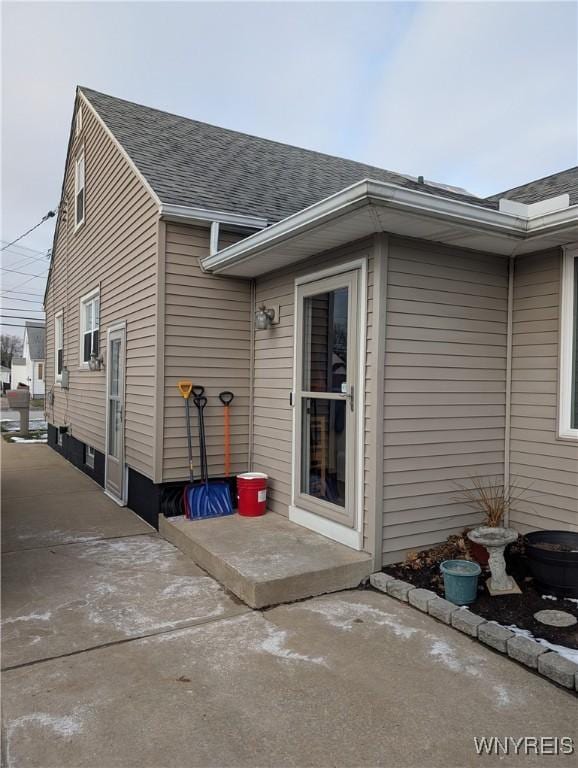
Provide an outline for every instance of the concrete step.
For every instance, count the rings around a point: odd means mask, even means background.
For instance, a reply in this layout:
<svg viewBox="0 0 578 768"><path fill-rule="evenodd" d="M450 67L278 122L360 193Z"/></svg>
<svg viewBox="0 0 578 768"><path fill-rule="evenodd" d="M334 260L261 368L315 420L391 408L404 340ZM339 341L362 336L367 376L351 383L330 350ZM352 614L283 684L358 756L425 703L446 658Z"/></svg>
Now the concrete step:
<svg viewBox="0 0 578 768"><path fill-rule="evenodd" d="M358 552L293 523L273 512L257 518L245 518L238 515L215 519L190 521L182 517L159 518L159 532L229 590L252 608L257 609L357 587L372 571L372 559L367 553Z"/></svg>

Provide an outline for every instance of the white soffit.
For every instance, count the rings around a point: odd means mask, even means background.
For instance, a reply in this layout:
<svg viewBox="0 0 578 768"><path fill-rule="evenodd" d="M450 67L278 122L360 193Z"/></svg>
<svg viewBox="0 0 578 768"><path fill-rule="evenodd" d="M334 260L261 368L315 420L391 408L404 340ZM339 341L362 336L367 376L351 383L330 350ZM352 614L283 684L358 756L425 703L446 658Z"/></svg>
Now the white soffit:
<svg viewBox="0 0 578 768"><path fill-rule="evenodd" d="M484 252L507 256L554 247L578 239L578 206L568 207L561 196L552 201L525 206L523 211L500 211L379 182L367 181L358 183L219 252L203 259L203 268L214 273L243 277L255 277L302 260L312 255L382 232L426 240Z"/></svg>

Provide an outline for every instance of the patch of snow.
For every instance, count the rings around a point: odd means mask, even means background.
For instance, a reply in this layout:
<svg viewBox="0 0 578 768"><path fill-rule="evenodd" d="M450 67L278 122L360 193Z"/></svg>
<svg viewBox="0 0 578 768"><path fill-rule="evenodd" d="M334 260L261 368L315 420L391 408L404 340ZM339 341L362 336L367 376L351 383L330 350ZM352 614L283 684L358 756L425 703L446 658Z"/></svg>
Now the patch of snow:
<svg viewBox="0 0 578 768"><path fill-rule="evenodd" d="M469 675L475 677L481 677L481 672L475 666L459 659L455 648L448 643L444 641L436 639L431 647L429 653L437 661L445 666L452 671L457 672L464 672ZM473 659L481 660L481 657L469 657Z"/></svg>
<svg viewBox="0 0 578 768"><path fill-rule="evenodd" d="M556 601L559 599L556 596L544 594L546 595L541 595L542 599Z"/></svg>
<svg viewBox="0 0 578 768"><path fill-rule="evenodd" d="M578 605L578 599L576 598L562 598L565 600L569 602L571 602Z"/></svg>
<svg viewBox="0 0 578 768"><path fill-rule="evenodd" d="M505 628L510 630L515 634L537 642L550 650L555 651L565 658L573 662L578 664L578 649L573 649L551 643L545 639L537 638L528 630L520 628L515 625L510 625Z"/></svg>
<svg viewBox="0 0 578 768"><path fill-rule="evenodd" d="M15 617L1 620L2 625L6 624L10 624L19 622L38 621L49 621L52 615L50 611L43 613L33 613L23 616Z"/></svg>
<svg viewBox="0 0 578 768"><path fill-rule="evenodd" d="M20 437L15 436L11 438L10 442L15 443L24 443L28 444L39 443L47 443L47 438L38 439L34 438L30 438Z"/></svg>
<svg viewBox="0 0 578 768"><path fill-rule="evenodd" d="M104 581L96 584L88 595L88 606L87 619L94 625L111 627L128 637L152 631L158 631L177 628L184 624L220 616L225 612L224 593L218 584L208 577L178 577L163 587L158 590L156 599L150 599L151 590L155 591L155 585L151 583L152 577L146 583L142 573L124 573L120 579L113 582ZM167 600L171 600L170 611L170 618L167 619ZM167 576L158 576L166 582ZM145 589L143 582L148 585Z"/></svg>
<svg viewBox="0 0 578 768"><path fill-rule="evenodd" d="M17 728L23 727L31 724L51 729L56 735L64 737L70 737L83 731L83 724L78 716L68 716L58 717L41 712L31 714L24 715L14 720L9 723L9 730L12 731Z"/></svg>
<svg viewBox="0 0 578 768"><path fill-rule="evenodd" d="M331 626L346 631L351 631L354 625L364 621L372 625L383 626L392 630L395 636L407 639L417 633L419 629L402 624L395 615L372 607L362 603L352 603L336 599L319 600L308 603L299 603L291 607L291 610L304 610L322 615Z"/></svg>
<svg viewBox="0 0 578 768"><path fill-rule="evenodd" d="M18 541L26 541L32 539L44 542L56 542L64 544L89 542L100 538L101 534L71 534L67 532L55 529L50 530L44 530L40 532L24 533L17 534Z"/></svg>
<svg viewBox="0 0 578 768"><path fill-rule="evenodd" d="M510 706L512 704L512 700L510 694L508 690L504 685L498 685L494 687L494 691L496 695L496 701L497 705L501 708Z"/></svg>
<svg viewBox="0 0 578 768"><path fill-rule="evenodd" d="M279 628L256 612L219 620L218 622L205 624L147 638L140 641L146 644L172 642L181 639L199 636L204 649L203 654L189 656L191 663L213 666L216 671L227 674L231 665L237 666L241 657L245 657L248 653L266 654L277 658L284 662L296 662L327 666L327 661L324 657L302 654L288 647L289 632Z"/></svg>
<svg viewBox="0 0 578 768"><path fill-rule="evenodd" d="M326 659L322 657L314 657L306 655L293 651L286 647L286 643L288 638L288 632L277 628L268 624L267 629L268 634L264 639L257 643L256 649L284 660L292 661L305 662L323 665L327 664Z"/></svg>

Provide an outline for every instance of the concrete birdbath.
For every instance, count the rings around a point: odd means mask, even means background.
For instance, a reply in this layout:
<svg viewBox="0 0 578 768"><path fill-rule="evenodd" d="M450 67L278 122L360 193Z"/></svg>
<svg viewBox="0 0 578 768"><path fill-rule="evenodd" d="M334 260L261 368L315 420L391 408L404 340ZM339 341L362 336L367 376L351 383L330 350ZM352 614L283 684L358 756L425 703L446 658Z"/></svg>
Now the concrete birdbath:
<svg viewBox="0 0 578 768"><path fill-rule="evenodd" d="M521 591L513 578L507 574L504 553L505 547L518 539L518 532L510 528L481 526L467 533L469 540L485 547L489 553L489 565L491 576L486 583L488 590L492 596L508 594L519 594Z"/></svg>

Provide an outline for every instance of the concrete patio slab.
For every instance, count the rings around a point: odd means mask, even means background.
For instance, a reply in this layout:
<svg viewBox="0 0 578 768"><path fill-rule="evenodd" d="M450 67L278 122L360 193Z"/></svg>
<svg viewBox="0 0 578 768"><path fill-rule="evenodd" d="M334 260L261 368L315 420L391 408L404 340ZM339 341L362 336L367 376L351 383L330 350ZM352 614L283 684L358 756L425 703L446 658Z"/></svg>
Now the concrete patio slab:
<svg viewBox="0 0 578 768"><path fill-rule="evenodd" d="M40 499L35 497L13 498L4 501L2 511L2 551L7 552L114 537L154 533L154 529L127 508L120 507L107 497L97 485L93 484L91 492L74 492L66 494L43 494ZM53 471L61 471L60 466Z"/></svg>
<svg viewBox="0 0 578 768"><path fill-rule="evenodd" d="M188 555L205 570L252 608L259 608L356 587L372 572L372 561L368 554L355 551L294 523L277 514L269 513L261 517L247 518L236 515L217 519L189 521L181 517L171 518L160 517L159 533Z"/></svg>
<svg viewBox="0 0 578 768"><path fill-rule="evenodd" d="M40 444L10 444L3 440L1 441L2 462L3 469L40 468L65 467L70 464L57 453L46 445Z"/></svg>
<svg viewBox="0 0 578 768"><path fill-rule="evenodd" d="M54 467L31 467L24 465L18 468L3 469L1 480L1 491L3 501L16 498L34 497L40 499L47 494L77 492L90 492L99 487L94 481L70 465L66 472L56 471Z"/></svg>
<svg viewBox="0 0 578 768"><path fill-rule="evenodd" d="M239 613L246 608L227 595L219 585L191 563L189 559L157 535L134 536L44 549L26 550L4 555L2 559L3 583L2 626L3 645L2 665L8 667L70 653L104 644Z"/></svg>
<svg viewBox="0 0 578 768"><path fill-rule="evenodd" d="M3 678L7 765L48 768L80 766L87 768L173 768L321 766L381 766L409 768L486 765L490 766L551 765L551 756L476 756L473 737L499 735L576 736L576 702L571 696L410 607L374 592L347 592L164 634L4 673ZM575 765L575 755L555 757L556 765Z"/></svg>

